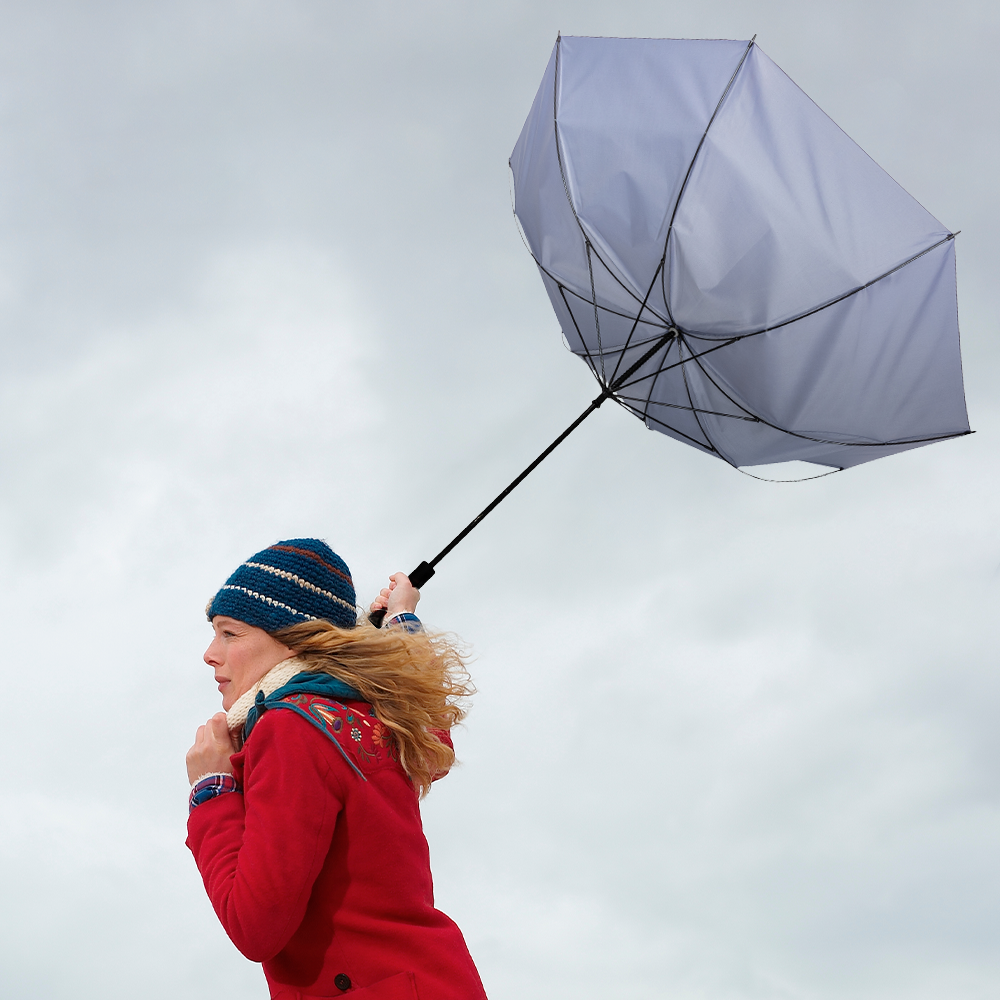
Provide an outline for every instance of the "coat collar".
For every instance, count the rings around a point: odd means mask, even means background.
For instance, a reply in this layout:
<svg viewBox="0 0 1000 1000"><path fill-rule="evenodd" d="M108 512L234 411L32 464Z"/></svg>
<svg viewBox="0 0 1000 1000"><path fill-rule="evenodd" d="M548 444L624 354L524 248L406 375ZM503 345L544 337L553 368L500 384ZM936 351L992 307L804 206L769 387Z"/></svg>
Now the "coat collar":
<svg viewBox="0 0 1000 1000"><path fill-rule="evenodd" d="M357 690L329 674L311 669L303 660L293 657L276 664L260 681L241 696L227 712L227 723L230 733L242 741L244 730L249 718L251 728L258 714L257 707L258 701L279 700L291 693L311 693L339 699L360 700L360 695Z"/></svg>

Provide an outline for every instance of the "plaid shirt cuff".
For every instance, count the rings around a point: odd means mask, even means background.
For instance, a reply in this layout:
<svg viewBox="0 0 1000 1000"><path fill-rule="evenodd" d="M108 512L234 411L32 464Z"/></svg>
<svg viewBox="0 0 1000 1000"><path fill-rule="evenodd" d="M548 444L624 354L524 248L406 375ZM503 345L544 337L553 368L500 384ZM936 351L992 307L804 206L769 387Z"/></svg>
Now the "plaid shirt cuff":
<svg viewBox="0 0 1000 1000"><path fill-rule="evenodd" d="M199 805L222 794L233 792L242 792L233 774L218 773L204 776L195 783L191 790L189 800L189 814Z"/></svg>
<svg viewBox="0 0 1000 1000"><path fill-rule="evenodd" d="M395 615L385 623L385 627L400 625L407 631L411 633L417 632L422 630L422 624L417 616L413 613L404 612Z"/></svg>

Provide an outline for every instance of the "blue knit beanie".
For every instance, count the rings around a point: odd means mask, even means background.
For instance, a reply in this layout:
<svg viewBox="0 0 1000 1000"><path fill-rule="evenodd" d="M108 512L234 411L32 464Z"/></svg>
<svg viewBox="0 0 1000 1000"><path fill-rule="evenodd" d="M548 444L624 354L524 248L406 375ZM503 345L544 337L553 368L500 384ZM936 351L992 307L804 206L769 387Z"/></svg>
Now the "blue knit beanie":
<svg viewBox="0 0 1000 1000"><path fill-rule="evenodd" d="M355 592L348 567L324 541L309 538L281 541L257 553L235 570L205 609L209 620L218 615L224 615L271 632L305 621L324 619L342 628L353 628L356 623Z"/></svg>

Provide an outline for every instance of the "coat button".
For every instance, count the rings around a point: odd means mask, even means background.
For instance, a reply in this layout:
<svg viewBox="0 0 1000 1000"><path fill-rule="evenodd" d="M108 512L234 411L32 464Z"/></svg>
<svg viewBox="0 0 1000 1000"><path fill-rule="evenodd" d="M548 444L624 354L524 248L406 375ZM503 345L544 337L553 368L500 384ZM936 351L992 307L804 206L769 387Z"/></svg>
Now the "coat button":
<svg viewBox="0 0 1000 1000"><path fill-rule="evenodd" d="M339 990L344 991L349 990L352 984L350 977L343 973L339 973L334 978L334 984Z"/></svg>

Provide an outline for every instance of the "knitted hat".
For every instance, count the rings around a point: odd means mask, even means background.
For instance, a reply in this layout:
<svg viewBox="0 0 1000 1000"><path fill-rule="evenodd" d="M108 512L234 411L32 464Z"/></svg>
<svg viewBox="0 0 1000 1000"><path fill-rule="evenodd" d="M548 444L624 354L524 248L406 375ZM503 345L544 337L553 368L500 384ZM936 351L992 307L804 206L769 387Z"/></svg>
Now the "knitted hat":
<svg viewBox="0 0 1000 1000"><path fill-rule="evenodd" d="M325 542L318 539L294 539L279 542L257 553L235 570L205 609L209 620L218 615L224 615L271 632L308 620L324 619L342 628L353 628L356 622L355 592L348 567Z"/></svg>

